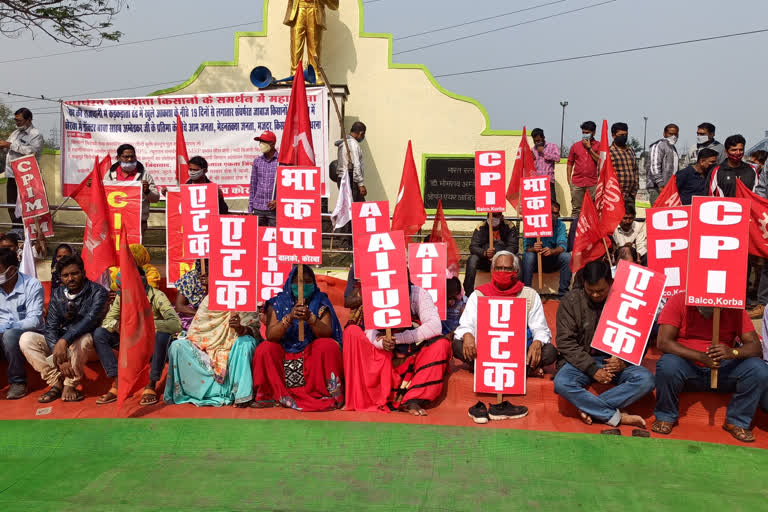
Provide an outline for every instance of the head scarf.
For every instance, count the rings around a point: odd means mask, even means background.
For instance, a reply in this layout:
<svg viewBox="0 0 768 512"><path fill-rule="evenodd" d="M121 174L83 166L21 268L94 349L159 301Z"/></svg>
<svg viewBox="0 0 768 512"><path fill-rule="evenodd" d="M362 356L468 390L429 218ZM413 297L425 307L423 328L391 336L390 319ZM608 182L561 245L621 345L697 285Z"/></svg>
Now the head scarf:
<svg viewBox="0 0 768 512"><path fill-rule="evenodd" d="M159 270L154 266L150 264L150 256L146 248L140 244L130 244L129 248L138 267L144 270L148 284L155 289L159 288L161 277ZM116 292L117 289L116 278L119 271L119 267L111 267L110 271L111 281L111 289Z"/></svg>
<svg viewBox="0 0 768 512"><path fill-rule="evenodd" d="M311 274L315 288L312 294L304 297L305 302L312 313L318 317L322 316L321 311L326 309L330 311L332 322L332 338L340 344L342 339L342 329L331 302L327 295L318 289L314 273L310 267L304 266L305 271ZM274 309L278 321L291 312L297 301L293 294L291 286L294 278L298 271L298 267L294 266L284 284L283 291L266 303ZM298 341L299 321L294 319L291 325L286 331L281 341L285 351L289 353L300 353L314 338L314 334L310 328L304 328L304 341Z"/></svg>
<svg viewBox="0 0 768 512"><path fill-rule="evenodd" d="M57 289L61 284L60 274L57 268L57 262L56 255L60 249L65 248L69 250L73 256L77 254L77 253L69 244L63 243L58 245L53 252L51 264L51 290Z"/></svg>
<svg viewBox="0 0 768 512"><path fill-rule="evenodd" d="M183 275L180 279L175 282L175 287L187 300L192 307L197 308L199 307L206 295L202 284L200 280L200 275L202 271L202 267L199 260L195 260L195 264L194 268ZM208 267L206 262L206 268Z"/></svg>

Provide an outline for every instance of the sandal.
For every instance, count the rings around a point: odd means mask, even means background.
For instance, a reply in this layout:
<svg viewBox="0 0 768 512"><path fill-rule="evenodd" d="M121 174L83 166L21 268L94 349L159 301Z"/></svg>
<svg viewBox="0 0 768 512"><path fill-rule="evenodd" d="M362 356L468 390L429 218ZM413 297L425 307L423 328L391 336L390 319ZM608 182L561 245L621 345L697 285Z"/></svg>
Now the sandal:
<svg viewBox="0 0 768 512"><path fill-rule="evenodd" d="M651 429L653 432L664 435L669 435L672 431L674 427L674 422L668 422L657 420L652 423Z"/></svg>
<svg viewBox="0 0 768 512"><path fill-rule="evenodd" d="M611 428L609 429L605 429L600 431L600 434L605 435L614 435L621 436L622 434L619 428Z"/></svg>
<svg viewBox="0 0 768 512"><path fill-rule="evenodd" d="M112 403L116 401L118 397L117 396L118 391L116 387L111 387L107 393L99 397L96 401L96 405L100 405Z"/></svg>
<svg viewBox="0 0 768 512"><path fill-rule="evenodd" d="M726 431L730 433L734 438L742 442L749 443L754 442L755 438L751 430L736 426L731 424L725 423L722 428Z"/></svg>
<svg viewBox="0 0 768 512"><path fill-rule="evenodd" d="M51 387L50 390L45 393L38 398L38 403L49 403L54 401L60 398L63 392L63 388Z"/></svg>
<svg viewBox="0 0 768 512"><path fill-rule="evenodd" d="M78 402L83 401L85 397L83 393L75 388L75 394L76 392L75 398L69 400L63 399L61 400L64 402Z"/></svg>
<svg viewBox="0 0 768 512"><path fill-rule="evenodd" d="M140 406L147 406L156 404L158 402L157 393L155 389L149 388L145 388L142 394L141 399L139 403Z"/></svg>

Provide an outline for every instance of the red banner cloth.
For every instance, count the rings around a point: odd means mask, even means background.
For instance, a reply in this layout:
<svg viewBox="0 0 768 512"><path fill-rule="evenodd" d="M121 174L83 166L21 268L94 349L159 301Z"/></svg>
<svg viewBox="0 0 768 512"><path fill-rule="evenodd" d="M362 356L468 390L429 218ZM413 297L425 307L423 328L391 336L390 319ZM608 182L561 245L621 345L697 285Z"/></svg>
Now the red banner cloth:
<svg viewBox="0 0 768 512"><path fill-rule="evenodd" d="M509 184L506 195L507 201L514 207L516 211L520 212L520 207L519 203L522 181L525 178L536 177L536 170L534 157L527 140L526 127L524 126L520 145L519 145Z"/></svg>
<svg viewBox="0 0 768 512"><path fill-rule="evenodd" d="M505 163L505 151L476 151L475 156L475 199L477 212L505 212L505 186L506 182Z"/></svg>
<svg viewBox="0 0 768 512"><path fill-rule="evenodd" d="M524 178L521 195L521 215L523 219L523 233L526 238L547 237L553 237L552 209L549 182L549 178L545 176L541 177L529 178Z"/></svg>
<svg viewBox="0 0 768 512"><path fill-rule="evenodd" d="M622 191L614 168L611 160L608 141L608 129L607 120L603 120L602 133L600 144L600 159L599 178L595 193L595 206L599 220L599 230L602 235L609 236L613 234L625 214L625 208Z"/></svg>
<svg viewBox="0 0 768 512"><path fill-rule="evenodd" d="M276 220L278 236L278 256L281 262L312 264L322 264L322 250L320 172L318 167L277 167L277 205Z"/></svg>
<svg viewBox="0 0 768 512"><path fill-rule="evenodd" d="M570 263L570 268L574 274L589 262L598 259L606 253L605 245L610 246L610 241L606 236L603 244L604 238L599 230L599 223L597 213L589 193L586 193L584 197L580 214L577 224L577 229L574 242L572 256Z"/></svg>
<svg viewBox="0 0 768 512"><path fill-rule="evenodd" d="M296 166L315 166L315 158L307 98L303 74L302 62L299 61L292 87L291 94L279 151L279 163L283 165Z"/></svg>
<svg viewBox="0 0 768 512"><path fill-rule="evenodd" d="M141 230L142 204L142 184L138 182L127 182L123 185L105 185L104 190L106 195L110 218L110 225L115 243L116 251L119 247L121 231L124 226L128 244L142 244Z"/></svg>
<svg viewBox="0 0 768 512"><path fill-rule="evenodd" d="M494 393L522 395L526 393L526 299L508 299L479 297L478 301L476 346L477 350L474 375L474 392L479 393Z"/></svg>
<svg viewBox="0 0 768 512"><path fill-rule="evenodd" d="M258 295L258 277L257 256L258 244L253 242L259 239L258 218L254 216L236 216L225 215L211 218L211 252L217 256L210 259L209 291L209 309L216 311L237 311L252 312L257 311Z"/></svg>
<svg viewBox="0 0 768 512"><path fill-rule="evenodd" d="M49 213L49 206L44 182L41 175L37 160L34 155L29 155L9 161L18 187L18 198L21 205L22 218L30 218L39 217Z"/></svg>
<svg viewBox="0 0 768 512"><path fill-rule="evenodd" d="M446 320L447 297L446 292L446 274L447 256L446 243L413 243L408 245L408 266L413 283L427 291L430 295L438 310L441 320Z"/></svg>
<svg viewBox="0 0 768 512"><path fill-rule="evenodd" d="M441 198L439 199L432 229L430 236L430 242L435 243L445 243L447 250L447 272L449 277L458 277L460 269L459 267L460 255L457 244L452 235L444 215Z"/></svg>
<svg viewBox="0 0 768 512"><path fill-rule="evenodd" d="M365 326L369 329L378 329L412 327L412 323L404 237L402 230L362 236L356 246L355 251L361 251L363 256L360 260L360 269L356 269L357 275L361 282Z"/></svg>
<svg viewBox="0 0 768 512"><path fill-rule="evenodd" d="M654 208L646 210L646 220L648 268L664 273L667 278L665 287L664 296L669 297L686 289L688 265L688 255L691 208L690 206L681 206L672 208Z"/></svg>
<svg viewBox="0 0 768 512"><path fill-rule="evenodd" d="M210 253L211 225L218 213L218 188L215 183L196 185L184 185L180 186L181 194L182 228L184 243L184 256L185 260L203 259L208 258Z"/></svg>
<svg viewBox="0 0 768 512"><path fill-rule="evenodd" d="M415 234L419 231L426 220L426 213L421 193L420 185L412 152L412 144L409 139L395 208L393 213L391 231L402 230L406 237Z"/></svg>

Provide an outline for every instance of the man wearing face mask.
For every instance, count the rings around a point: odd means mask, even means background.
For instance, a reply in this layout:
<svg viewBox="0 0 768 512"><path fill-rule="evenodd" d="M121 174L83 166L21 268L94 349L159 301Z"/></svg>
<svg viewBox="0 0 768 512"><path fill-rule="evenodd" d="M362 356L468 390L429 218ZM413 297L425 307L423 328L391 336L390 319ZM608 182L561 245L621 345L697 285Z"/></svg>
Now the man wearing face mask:
<svg viewBox="0 0 768 512"><path fill-rule="evenodd" d="M142 184L142 200L141 233L143 238L148 226L148 220L150 213L150 204L159 201L160 195L152 175L147 171L142 163L137 160L135 149L131 144L122 144L117 149L117 162L112 165L104 178L105 182L113 182L118 185L128 182L138 182Z"/></svg>
<svg viewBox="0 0 768 512"><path fill-rule="evenodd" d="M476 345L478 297L507 298L524 298L526 302L527 328L530 333L527 349L526 363L529 374L543 376L543 368L553 363L557 356L557 350L551 345L551 332L548 326L539 294L531 288L524 285L518 278L520 270L519 261L514 254L502 250L493 256L491 282L478 287L469 297L454 334L452 346L454 356L472 367L477 353ZM479 402L469 410L469 414L476 423L487 423L488 419L513 419L525 416L528 411L526 407L512 405L507 402L490 406L490 413L483 402Z"/></svg>
<svg viewBox="0 0 768 512"><path fill-rule="evenodd" d="M470 245L470 256L467 261L464 284L465 295L469 296L474 290L475 277L477 270L491 271L491 260L498 251L506 251L516 254L519 248L519 233L516 226L503 220L503 214L495 211L492 215L493 244L490 243L489 227L487 221L483 222L474 230Z"/></svg>
<svg viewBox="0 0 768 512"><path fill-rule="evenodd" d="M746 141L742 135L738 134L727 137L725 141L725 146L727 158L721 165L715 167L711 170L707 180L710 195L717 197L735 197L736 191L736 181L740 180L750 190L754 191L758 183L757 171L754 166L743 161Z"/></svg>
<svg viewBox="0 0 768 512"><path fill-rule="evenodd" d="M676 177L676 183L680 200L683 205L690 205L694 196L708 196L707 183L707 177L710 171L716 164L718 155L715 150L709 148L705 148L698 152L697 161L693 164L677 172Z"/></svg>
<svg viewBox="0 0 768 512"><path fill-rule="evenodd" d="M678 140L679 128L676 124L668 124L664 129L664 137L653 143L649 149L649 157L646 166L646 173L647 177L646 188L649 194L650 203L653 205L658 197L660 192L671 178L679 170L679 158L676 146Z"/></svg>
<svg viewBox="0 0 768 512"><path fill-rule="evenodd" d="M752 322L744 310L722 309L720 313L720 344L711 347L713 327L713 307L685 306L685 293L680 293L669 298L658 320L660 326L657 344L663 354L656 364L657 401L654 413L656 418L652 426L653 431L662 434L670 434L679 417L679 394L683 391L712 391L734 393L727 407L726 420L722 427L738 440L744 442L754 442L754 437L750 428L757 406L763 394L768 388L768 366L761 359L762 347ZM712 368L718 368L718 386L716 390L711 389L710 378Z"/></svg>
<svg viewBox="0 0 768 512"><path fill-rule="evenodd" d="M25 361L19 345L20 338L26 331L37 331L43 328L43 313L44 293L40 281L32 277L19 272L19 261L14 251L2 247L0 251L0 335L2 342L3 354L8 363L8 376L10 387L6 398L10 400L23 398L27 393L26 376L24 365Z"/></svg>
<svg viewBox="0 0 768 512"><path fill-rule="evenodd" d="M366 133L366 125L358 121L353 124L346 139L346 145L344 139L337 140L335 143L338 149L337 162L338 160L337 168L339 173L345 170L350 174L350 183L353 201L358 202L364 201L367 194L366 188L364 184L364 178L363 155L361 145L365 139ZM347 149L348 145L351 156L351 160L348 158ZM342 176L339 175L339 182Z"/></svg>
<svg viewBox="0 0 768 512"><path fill-rule="evenodd" d="M639 186L639 173L637 161L634 149L628 143L628 125L623 122L616 122L611 127L611 133L614 141L610 147L610 156L624 199L625 204L635 204L635 200Z"/></svg>
<svg viewBox="0 0 768 512"><path fill-rule="evenodd" d="M275 148L276 142L276 135L270 131L264 131L259 136L254 138L259 144L260 155L254 159L251 173L249 203L248 209L250 214L258 216L259 225L276 227L276 200L275 196L276 186L276 178L278 162L278 153Z"/></svg>
<svg viewBox="0 0 768 512"><path fill-rule="evenodd" d="M212 183L207 176L208 165L207 160L200 156L193 156L188 162L189 180L184 184L208 184ZM222 191L218 188L218 198L219 214L224 215L228 214L229 210ZM167 187L163 187L162 191L164 195L167 193Z"/></svg>
<svg viewBox="0 0 768 512"><path fill-rule="evenodd" d="M553 236L541 238L540 242L533 238L524 238L524 251L522 269L522 280L526 286L531 286L533 275L538 269L538 254L542 254L542 262L543 272L560 271L559 289L558 293L561 298L568 292L571 282L570 258L571 254L567 252L568 238L565 224L559 219L560 211L560 205L555 201L551 201L552 215Z"/></svg>
<svg viewBox="0 0 768 512"><path fill-rule="evenodd" d="M15 113L14 117L16 128L5 142L0 139L0 148L8 151L5 159L6 195L7 202L12 204L17 202L17 186L10 161L29 155L33 155L39 160L43 147L43 138L38 129L32 125L33 114L28 108L20 108ZM9 207L8 212L12 223L21 226L22 222L21 218L15 215L15 207Z"/></svg>
<svg viewBox="0 0 768 512"><path fill-rule="evenodd" d="M749 158L749 162L756 167L758 174L758 183L755 189L756 194L764 198L768 198L768 173L764 172L766 162L768 159L768 152L761 150L750 152Z"/></svg>
<svg viewBox="0 0 768 512"><path fill-rule="evenodd" d="M587 192L594 197L598 176L597 164L599 160L599 148L600 142L593 137L596 131L596 124L592 121L586 121L580 126L582 133L582 140L574 144L570 149L567 164L567 178L571 188L572 206L571 210L573 218L578 218L585 193Z"/></svg>
<svg viewBox="0 0 768 512"><path fill-rule="evenodd" d="M711 123L705 122L698 125L696 137L697 142L696 146L689 151L687 158L690 163L696 162L698 158L698 153L703 149L707 148L716 151L718 155L717 164L721 164L726 159L725 147L718 141L715 138L716 127Z"/></svg>
<svg viewBox="0 0 768 512"><path fill-rule="evenodd" d="M626 425L645 428L645 421L641 416L628 414L624 409L640 399L654 389L654 377L647 368L629 364L614 356L592 349L591 344L598 323L613 282L609 264L601 259L587 263L583 270L584 287L572 291L561 301L557 314L557 347L560 353L557 364L558 371L554 380L555 391L578 409L582 421L591 425L595 420L605 423L615 428L601 432L607 434L621 434L615 427ZM596 396L586 389L593 381L603 384L611 383L616 386ZM641 431L633 434L642 435Z"/></svg>

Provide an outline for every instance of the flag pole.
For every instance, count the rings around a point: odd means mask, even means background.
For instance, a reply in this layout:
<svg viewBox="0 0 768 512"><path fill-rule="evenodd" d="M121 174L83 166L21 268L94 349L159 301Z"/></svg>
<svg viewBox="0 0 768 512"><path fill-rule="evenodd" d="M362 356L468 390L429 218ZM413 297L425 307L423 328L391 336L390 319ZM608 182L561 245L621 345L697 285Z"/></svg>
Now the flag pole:
<svg viewBox="0 0 768 512"><path fill-rule="evenodd" d="M712 345L713 347L719 345L719 338L720 322L721 308L715 306L713 313L713 322ZM717 367L711 369L710 383L711 389L716 389L718 386L718 376L719 372Z"/></svg>
<svg viewBox="0 0 768 512"><path fill-rule="evenodd" d="M604 246L606 251L606 256L608 257L609 263L612 267L613 266L613 262L612 258L610 254L609 248L605 237L603 237L602 240Z"/></svg>
<svg viewBox="0 0 768 512"><path fill-rule="evenodd" d="M298 304L303 306L304 302L303 272L303 264L299 262L298 267L297 275L298 293ZM299 329L299 341L305 341L304 321L300 320L298 325Z"/></svg>
<svg viewBox="0 0 768 512"><path fill-rule="evenodd" d="M499 393L496 395L497 399L497 404L501 404L503 401L503 394L501 393Z"/></svg>
<svg viewBox="0 0 768 512"><path fill-rule="evenodd" d="M494 247L493 242L493 235L492 216L492 212L488 212L489 240L489 249L491 249ZM492 268L491 271L493 270Z"/></svg>
<svg viewBox="0 0 768 512"><path fill-rule="evenodd" d="M538 285L539 291L541 291L543 287L543 283L542 260L542 256L541 252L537 252L538 274ZM541 237L537 237L537 243L541 243Z"/></svg>

